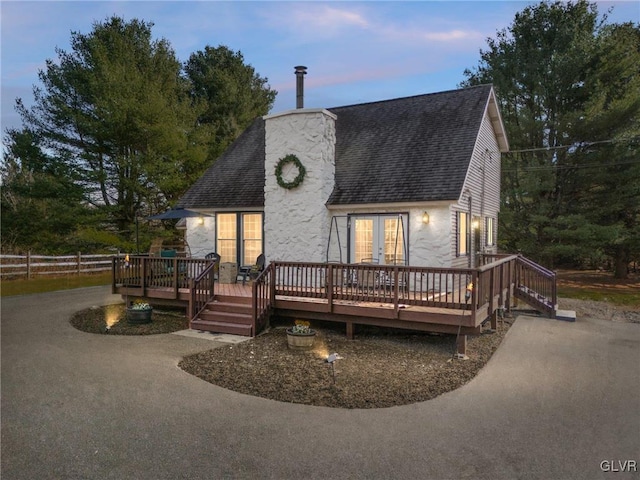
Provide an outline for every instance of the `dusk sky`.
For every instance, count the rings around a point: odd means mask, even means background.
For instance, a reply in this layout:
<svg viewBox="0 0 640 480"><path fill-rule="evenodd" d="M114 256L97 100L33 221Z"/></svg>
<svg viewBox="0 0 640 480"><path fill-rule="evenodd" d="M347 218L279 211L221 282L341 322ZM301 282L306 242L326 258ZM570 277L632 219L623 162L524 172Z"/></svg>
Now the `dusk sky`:
<svg viewBox="0 0 640 480"><path fill-rule="evenodd" d="M56 47L70 52L71 31L89 34L95 22L102 22L114 14L128 20L135 18L153 23L152 37L168 39L179 60L185 62L191 54L210 46L226 45L234 51L241 50L245 60L279 92L272 113L296 107L294 65L305 65L309 68L305 81L305 107L332 107L454 89L464 79L463 70L478 65L480 49L486 49L486 37L495 37L497 31L509 27L517 12L538 2L512 1L310 2L126 1L41 2L25 1L1 1L1 128L20 127L20 119L14 110L15 97L20 97L29 105L32 101L32 86L39 84L37 72L44 67L46 59L57 59ZM609 22L640 22L640 1L598 1L601 15L613 6Z"/></svg>

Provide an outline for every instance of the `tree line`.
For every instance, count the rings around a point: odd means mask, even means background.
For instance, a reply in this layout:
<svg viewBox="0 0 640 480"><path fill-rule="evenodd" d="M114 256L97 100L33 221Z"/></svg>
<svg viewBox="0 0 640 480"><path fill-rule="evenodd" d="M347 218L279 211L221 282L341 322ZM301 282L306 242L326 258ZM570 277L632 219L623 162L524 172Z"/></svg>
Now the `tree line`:
<svg viewBox="0 0 640 480"><path fill-rule="evenodd" d="M549 266L592 267L610 265L617 277L626 277L630 262L640 260L640 63L640 27L634 23L608 24L605 16L598 16L597 4L580 1L547 3L527 7L517 14L512 24L487 40L488 48L482 51L478 66L465 72L463 86L494 83L510 145L510 152L503 156L501 210L499 221L500 245L505 252L521 252Z"/></svg>
<svg viewBox="0 0 640 480"><path fill-rule="evenodd" d="M57 63L49 59L39 76L42 85L33 89L35 104L28 109L19 98L15 103L24 127L6 131L2 165L2 250L32 250L50 254L107 247L132 250L136 220L170 207L256 116L268 114L277 94L240 54L224 46L203 48L181 64L166 39L152 39L152 23L115 17L94 24L90 34L72 32L70 53L57 48ZM502 206L499 221L499 240L502 251L523 253L549 266L599 266L610 264L617 276L625 276L628 263L640 260L640 26L632 23L612 24L598 12L596 2L544 2L518 11L511 25L487 40L487 48L481 50L478 65L465 71L461 87L492 83L496 90L511 149L502 159ZM146 223L141 225L143 238L151 236Z"/></svg>
<svg viewBox="0 0 640 480"><path fill-rule="evenodd" d="M149 236L148 225L137 221L172 205L255 117L267 114L275 99L276 91L244 60L243 55L224 46L205 48L192 54L184 64L178 60L168 40L152 38L153 24L137 20L127 21L115 16L94 24L90 34L71 32L71 51L56 49L57 61L47 60L45 68L39 72L40 86L33 86L34 104L28 109L20 98L15 103L24 127L6 131L2 170L2 224L3 250L27 250L52 253L112 247L132 251L136 227L141 227L144 238Z"/></svg>

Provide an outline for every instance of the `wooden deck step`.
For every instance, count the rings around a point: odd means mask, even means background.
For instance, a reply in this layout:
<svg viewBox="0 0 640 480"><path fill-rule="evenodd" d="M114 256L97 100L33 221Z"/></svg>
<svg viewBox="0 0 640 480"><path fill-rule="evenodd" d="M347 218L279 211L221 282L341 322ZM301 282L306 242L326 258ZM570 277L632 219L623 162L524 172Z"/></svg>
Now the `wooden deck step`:
<svg viewBox="0 0 640 480"><path fill-rule="evenodd" d="M251 325L251 314L211 310L204 310L199 316L202 320L209 321L218 321L242 325Z"/></svg>
<svg viewBox="0 0 640 480"><path fill-rule="evenodd" d="M191 329L206 331L217 333L223 333L246 336L252 336L252 326L248 325L238 324L221 321L202 320L200 317L191 322Z"/></svg>
<svg viewBox="0 0 640 480"><path fill-rule="evenodd" d="M206 309L200 313L199 317L195 319L191 322L191 328L218 333L227 333L248 336L252 336L252 299L249 297L244 297L229 295L217 295L214 300L208 304Z"/></svg>
<svg viewBox="0 0 640 480"><path fill-rule="evenodd" d="M222 295L216 295L212 304L221 303L230 303L242 305L252 305L252 298L244 296Z"/></svg>
<svg viewBox="0 0 640 480"><path fill-rule="evenodd" d="M227 302L215 301L217 302L211 302L207 307L209 311L239 313L243 314L250 315L252 311L252 307L251 303L247 303Z"/></svg>

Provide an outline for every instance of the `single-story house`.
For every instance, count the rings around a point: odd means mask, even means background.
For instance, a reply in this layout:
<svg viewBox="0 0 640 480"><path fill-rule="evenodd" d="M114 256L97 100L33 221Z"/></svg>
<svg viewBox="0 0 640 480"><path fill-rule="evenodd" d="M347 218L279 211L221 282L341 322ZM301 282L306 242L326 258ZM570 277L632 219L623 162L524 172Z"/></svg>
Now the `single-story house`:
<svg viewBox="0 0 640 480"><path fill-rule="evenodd" d="M252 265L259 254L264 253L266 261L367 263L434 267L474 267L476 253L496 253L497 219L500 203L500 157L509 147L493 87L483 85L463 89L332 108L299 108L257 118L182 197L176 206L206 213L206 218L187 218L186 238L193 257L203 257L212 251L221 255L221 262Z"/></svg>

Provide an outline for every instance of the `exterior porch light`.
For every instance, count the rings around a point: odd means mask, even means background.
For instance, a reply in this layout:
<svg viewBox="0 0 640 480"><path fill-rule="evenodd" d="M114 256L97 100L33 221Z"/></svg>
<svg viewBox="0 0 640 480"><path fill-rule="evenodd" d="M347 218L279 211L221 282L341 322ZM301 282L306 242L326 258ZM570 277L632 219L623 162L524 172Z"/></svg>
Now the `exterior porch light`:
<svg viewBox="0 0 640 480"><path fill-rule="evenodd" d="M480 225L480 220L476 218L474 218L472 222L472 228L475 230L479 229Z"/></svg>
<svg viewBox="0 0 640 480"><path fill-rule="evenodd" d="M197 225L201 226L204 225L204 217L198 217L197 220Z"/></svg>
<svg viewBox="0 0 640 480"><path fill-rule="evenodd" d="M427 224L429 224L430 219L429 215L425 210L422 216L422 223L426 225Z"/></svg>

